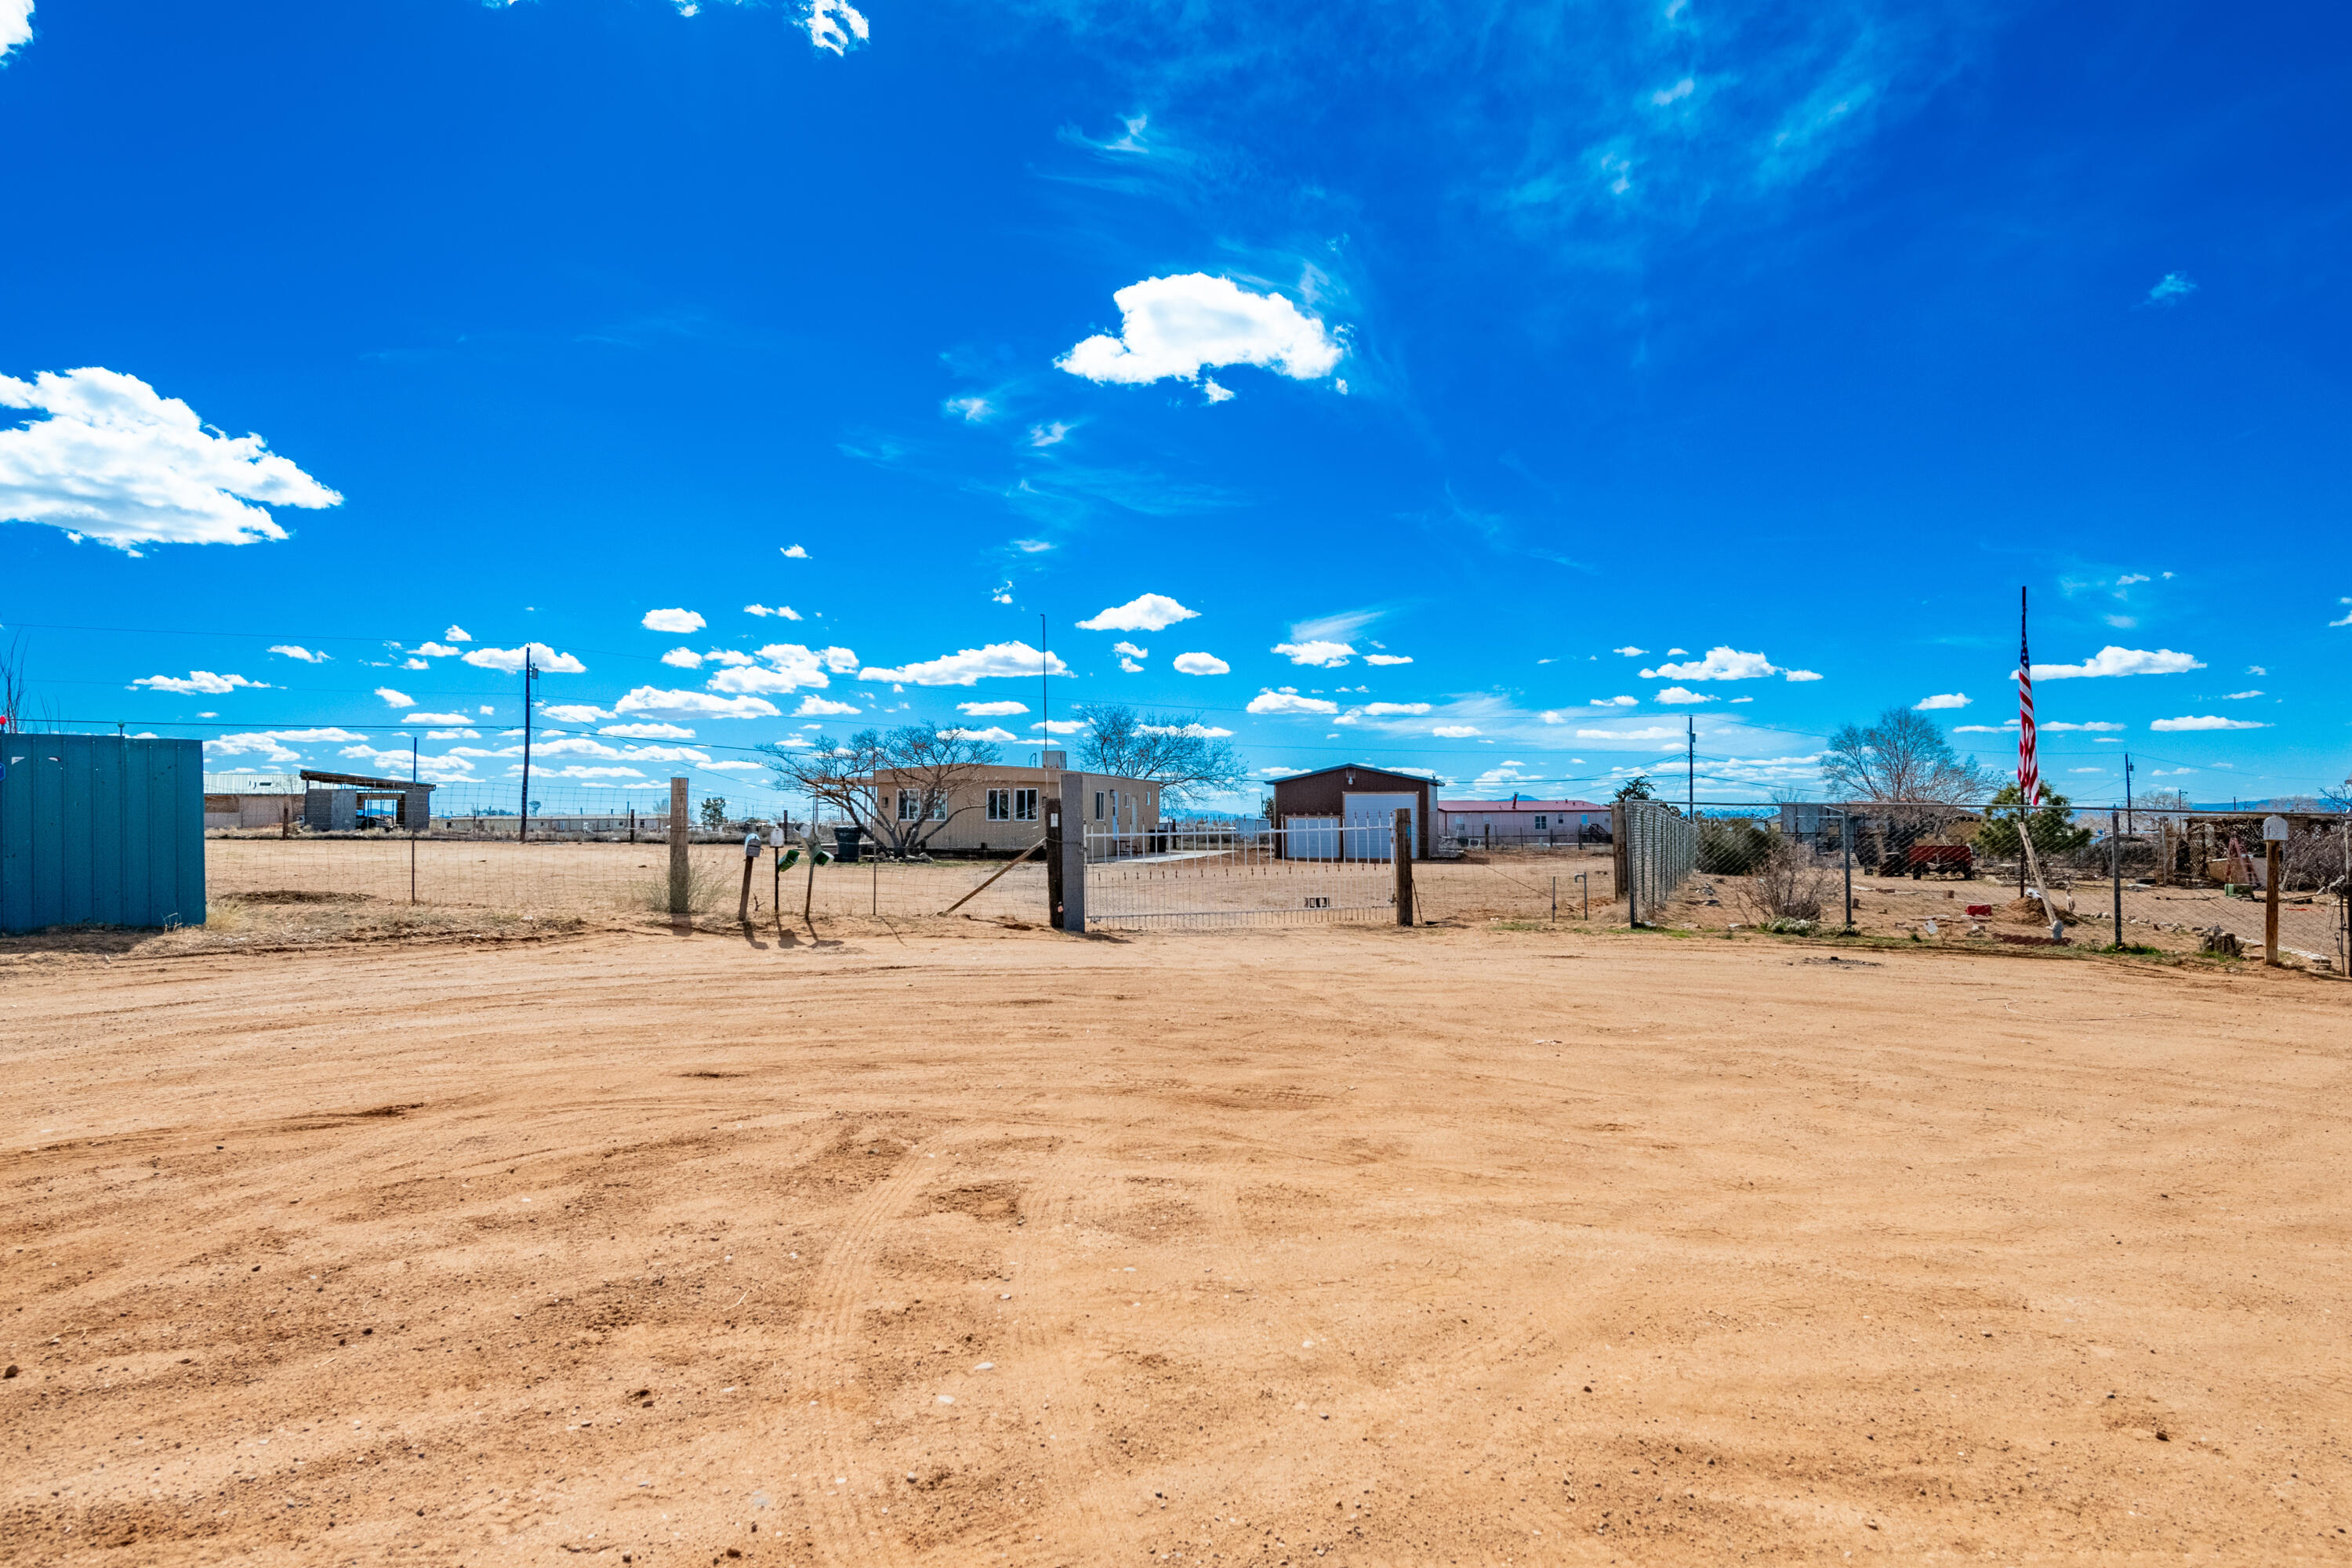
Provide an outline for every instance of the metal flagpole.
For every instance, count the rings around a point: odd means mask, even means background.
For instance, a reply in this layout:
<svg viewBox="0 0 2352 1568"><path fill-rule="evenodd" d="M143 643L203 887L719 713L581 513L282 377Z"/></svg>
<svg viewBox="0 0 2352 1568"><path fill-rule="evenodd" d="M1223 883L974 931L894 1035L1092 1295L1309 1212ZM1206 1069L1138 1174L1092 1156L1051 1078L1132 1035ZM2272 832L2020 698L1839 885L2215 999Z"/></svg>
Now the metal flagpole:
<svg viewBox="0 0 2352 1568"><path fill-rule="evenodd" d="M2037 745L2027 629L2027 589L2021 586L2021 659L2018 676L2020 693L2020 748L2018 773L2021 797L2021 866L2030 873L2044 915L2051 919L2053 938L2063 935L2063 927L2053 910L2031 838L2032 814L2040 805Z"/></svg>
<svg viewBox="0 0 2352 1568"><path fill-rule="evenodd" d="M521 782L520 816L519 821L519 843L527 841L530 804L529 785L532 739L532 684L536 674L530 645L526 641L525 653L523 704L525 711Z"/></svg>

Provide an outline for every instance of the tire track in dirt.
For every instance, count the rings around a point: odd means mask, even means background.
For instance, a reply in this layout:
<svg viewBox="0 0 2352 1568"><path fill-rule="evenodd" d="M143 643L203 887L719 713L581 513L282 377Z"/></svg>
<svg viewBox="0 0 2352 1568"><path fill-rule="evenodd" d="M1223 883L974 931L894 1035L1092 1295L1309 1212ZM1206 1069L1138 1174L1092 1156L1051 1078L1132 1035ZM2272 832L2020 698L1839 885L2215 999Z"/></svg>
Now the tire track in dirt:
<svg viewBox="0 0 2352 1568"><path fill-rule="evenodd" d="M1111 1522L1096 1481L1097 1425L1088 1414L1087 1348L1073 1331L1055 1332L1034 1302L1016 1314L1010 1342L1023 1375L1023 1415L1034 1414L1040 1457L1060 1500L1053 1522L1096 1552L1110 1538ZM1066 1275L1077 1260L1069 1254L1081 1232L1107 1216L1109 1184L1079 1178L1080 1153L1094 1153L1078 1135L1064 1133L1037 1173L1023 1181L1022 1210L1037 1217L1007 1251L1022 1295L1046 1271L1049 1259L1061 1262ZM1057 1289L1065 1314L1073 1310L1066 1283Z"/></svg>
<svg viewBox="0 0 2352 1568"><path fill-rule="evenodd" d="M891 1226L903 1216L930 1172L924 1155L940 1151L911 1141L899 1150L893 1170L866 1189L851 1205L818 1269L804 1325L803 1357L816 1413L808 1435L819 1458L816 1550L822 1560L865 1563L910 1563L906 1543L876 1499L888 1497L890 1478L869 1473L874 1459L845 1438L843 1426L868 1405L868 1396L856 1384L860 1352L859 1305L875 1280L880 1248Z"/></svg>

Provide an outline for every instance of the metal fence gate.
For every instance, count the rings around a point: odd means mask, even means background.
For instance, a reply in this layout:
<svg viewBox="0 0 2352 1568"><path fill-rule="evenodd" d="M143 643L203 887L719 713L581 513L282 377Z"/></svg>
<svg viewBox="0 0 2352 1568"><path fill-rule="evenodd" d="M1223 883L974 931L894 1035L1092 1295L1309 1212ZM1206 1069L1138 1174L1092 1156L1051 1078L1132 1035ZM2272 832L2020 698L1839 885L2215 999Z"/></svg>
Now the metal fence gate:
<svg viewBox="0 0 2352 1568"><path fill-rule="evenodd" d="M1658 801L1635 800L1620 802L1621 883L1629 900L1629 924L1653 923L1694 869L1697 861L1698 836L1696 826L1677 810Z"/></svg>
<svg viewBox="0 0 2352 1568"><path fill-rule="evenodd" d="M1373 820L1321 822L1297 829L1217 825L1166 825L1147 834L1088 833L1086 839L1085 920L1089 929L1283 924L1394 918L1393 816Z"/></svg>

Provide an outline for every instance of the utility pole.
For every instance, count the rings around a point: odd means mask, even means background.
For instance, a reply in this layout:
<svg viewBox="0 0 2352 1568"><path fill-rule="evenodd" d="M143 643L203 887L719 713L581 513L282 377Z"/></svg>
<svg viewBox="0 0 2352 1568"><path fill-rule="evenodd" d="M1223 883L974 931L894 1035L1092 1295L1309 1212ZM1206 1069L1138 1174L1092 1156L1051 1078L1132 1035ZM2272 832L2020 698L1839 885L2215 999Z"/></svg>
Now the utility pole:
<svg viewBox="0 0 2352 1568"><path fill-rule="evenodd" d="M404 802L404 813L409 819L411 891L411 905L416 904L416 794L414 787ZM413 787L418 781L417 737L411 731L412 763L411 782Z"/></svg>
<svg viewBox="0 0 2352 1568"><path fill-rule="evenodd" d="M1042 752L1051 745L1052 732L1050 726L1049 687L1050 656L1047 647L1047 617L1045 613L1040 612L1041 632L1040 644L1041 664L1041 751L1040 763L1044 761Z"/></svg>
<svg viewBox="0 0 2352 1568"><path fill-rule="evenodd" d="M519 843L527 841L530 807L530 776L532 733L533 685L537 674L533 661L531 646L527 641L525 648L523 706L524 711L524 739L519 825Z"/></svg>
<svg viewBox="0 0 2352 1568"><path fill-rule="evenodd" d="M2125 829L2126 833L2132 831L2133 778L2134 765L2130 753L2126 753L2125 758L2126 783L2126 800L2125 820Z"/></svg>
<svg viewBox="0 0 2352 1568"><path fill-rule="evenodd" d="M1686 714L1686 816L1695 819L1695 721L1691 715Z"/></svg>

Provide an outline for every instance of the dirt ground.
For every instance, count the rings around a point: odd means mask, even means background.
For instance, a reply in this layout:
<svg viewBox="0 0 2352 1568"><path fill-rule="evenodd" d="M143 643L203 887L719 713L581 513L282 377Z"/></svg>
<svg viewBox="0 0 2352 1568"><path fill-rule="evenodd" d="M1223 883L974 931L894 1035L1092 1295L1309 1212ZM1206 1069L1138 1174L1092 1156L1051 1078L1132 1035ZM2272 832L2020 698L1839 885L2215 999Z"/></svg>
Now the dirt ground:
<svg viewBox="0 0 2352 1568"><path fill-rule="evenodd" d="M275 952L0 952L0 1087L7 1105L0 1559L14 1563L1269 1563L2352 1560L2347 1106L2352 987L2305 975L1781 942L1372 926L1087 939L965 923L810 941L620 931L468 945L417 940Z"/></svg>

